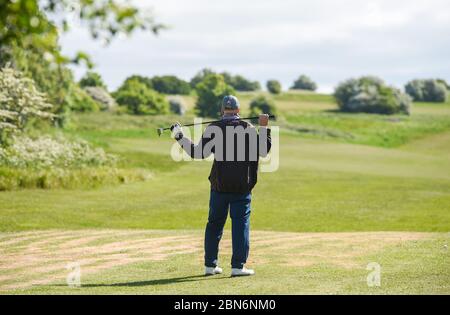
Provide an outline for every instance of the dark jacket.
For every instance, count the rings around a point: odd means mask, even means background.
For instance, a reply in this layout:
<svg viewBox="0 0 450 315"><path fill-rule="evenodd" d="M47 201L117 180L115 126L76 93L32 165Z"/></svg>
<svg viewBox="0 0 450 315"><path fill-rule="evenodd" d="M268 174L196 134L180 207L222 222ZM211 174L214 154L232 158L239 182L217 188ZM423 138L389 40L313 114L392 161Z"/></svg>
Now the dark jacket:
<svg viewBox="0 0 450 315"><path fill-rule="evenodd" d="M246 121L234 119L229 119L216 123L210 124L205 130L200 141L197 145L193 144L190 140L184 137L178 141L183 148L192 158L203 159L209 156L210 154L214 154L214 160L209 177L211 185L211 189L218 192L243 193L250 193L257 181L258 164L260 156L264 157L269 153L271 146L270 128L261 127L258 135L255 127ZM219 127L223 137L223 141L218 141L217 132Z"/></svg>

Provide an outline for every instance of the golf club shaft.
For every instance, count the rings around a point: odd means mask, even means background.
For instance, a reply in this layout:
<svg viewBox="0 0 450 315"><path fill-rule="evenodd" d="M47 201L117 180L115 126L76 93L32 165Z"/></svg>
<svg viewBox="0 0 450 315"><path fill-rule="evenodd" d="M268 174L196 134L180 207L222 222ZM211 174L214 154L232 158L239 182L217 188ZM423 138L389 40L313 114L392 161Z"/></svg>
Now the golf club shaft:
<svg viewBox="0 0 450 315"><path fill-rule="evenodd" d="M212 121L207 121L199 123L194 123L183 125L181 126L184 127L188 127L198 125L213 123L222 121L220 120L214 120ZM256 117L250 117L240 118L237 120L246 120L259 119L259 116L254 116ZM171 127L165 127L167 128L163 128L162 130L170 130ZM269 115L269 118L275 118L275 115Z"/></svg>

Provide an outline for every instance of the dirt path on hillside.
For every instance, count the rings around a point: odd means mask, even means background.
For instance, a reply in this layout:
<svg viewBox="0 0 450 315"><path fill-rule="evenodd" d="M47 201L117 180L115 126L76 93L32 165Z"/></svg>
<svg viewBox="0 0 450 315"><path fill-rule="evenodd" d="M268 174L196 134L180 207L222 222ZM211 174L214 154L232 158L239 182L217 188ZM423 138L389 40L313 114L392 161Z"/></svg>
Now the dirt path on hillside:
<svg viewBox="0 0 450 315"><path fill-rule="evenodd" d="M29 288L33 286L64 282L70 271L66 267L72 263L78 263L84 275L99 272L107 269L139 262L152 261L163 261L174 255L197 253L201 262L203 247L203 231L91 230L62 231L43 231L0 234L0 291ZM253 231L251 235L251 254L248 264L253 265L269 263L273 264L300 267L322 264L335 265L344 268L354 268L358 266L358 258L374 253L388 246L421 239L431 236L427 233L393 232L329 233L293 233ZM225 233L221 246L221 252L231 252L230 233Z"/></svg>

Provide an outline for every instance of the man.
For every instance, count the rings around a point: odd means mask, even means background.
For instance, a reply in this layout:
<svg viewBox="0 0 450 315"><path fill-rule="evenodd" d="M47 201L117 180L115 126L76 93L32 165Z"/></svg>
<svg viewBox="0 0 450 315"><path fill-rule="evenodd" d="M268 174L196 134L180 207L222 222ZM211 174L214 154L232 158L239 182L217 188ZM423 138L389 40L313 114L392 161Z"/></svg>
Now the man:
<svg viewBox="0 0 450 315"><path fill-rule="evenodd" d="M178 123L171 126L172 134L177 141L191 157L203 159L214 153L214 160L209 178L211 186L208 222L206 226L204 246L205 252L205 275L222 274L222 270L218 265L218 254L219 246L229 209L232 222L232 248L233 252L231 261L232 269L231 276L246 276L253 275L254 271L245 267L249 251L249 221L251 209L251 192L257 181L257 175L259 156L266 156L270 150L271 146L270 130L268 126L269 115L265 114L259 115L259 135L253 125L245 121L239 119L240 104L236 96L228 95L222 99L222 118L219 122L208 125L203 134L200 142L196 145L184 136Z"/></svg>

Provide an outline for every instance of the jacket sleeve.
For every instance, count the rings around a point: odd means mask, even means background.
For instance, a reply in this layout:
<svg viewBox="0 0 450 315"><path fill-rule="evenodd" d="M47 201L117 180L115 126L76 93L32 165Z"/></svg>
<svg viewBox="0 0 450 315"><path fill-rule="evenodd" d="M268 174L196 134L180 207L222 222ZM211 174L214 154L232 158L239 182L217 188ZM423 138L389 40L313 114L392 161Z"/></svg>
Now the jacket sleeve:
<svg viewBox="0 0 450 315"><path fill-rule="evenodd" d="M270 151L272 143L271 138L271 129L267 127L260 127L258 135L258 150L259 156L264 157L266 157Z"/></svg>
<svg viewBox="0 0 450 315"><path fill-rule="evenodd" d="M194 144L191 140L183 136L181 139L177 140L177 141L183 149L191 158L198 159L204 159L211 155L213 152L214 154L214 148L211 150L204 150L205 145L214 138L212 137L206 136L206 130L205 130L198 144Z"/></svg>

